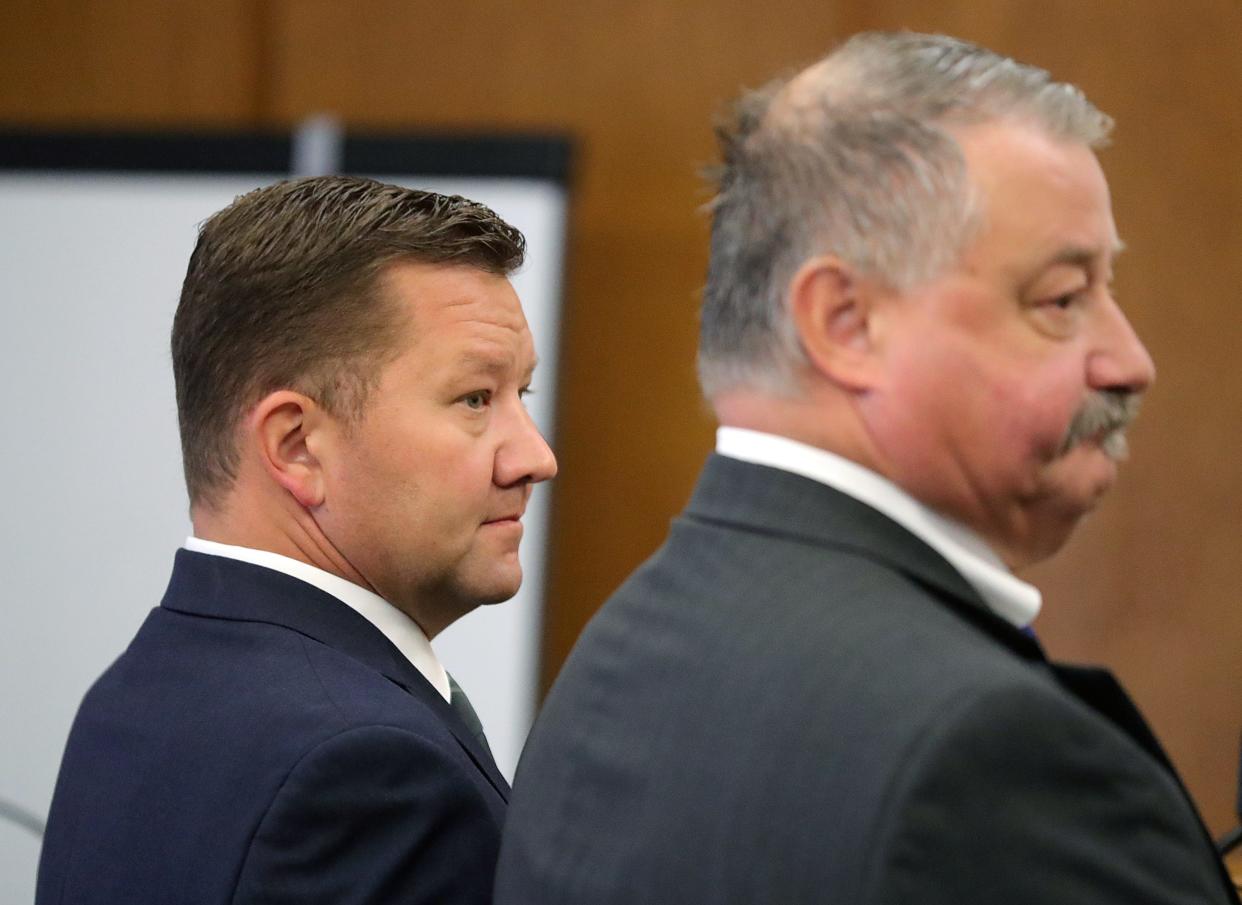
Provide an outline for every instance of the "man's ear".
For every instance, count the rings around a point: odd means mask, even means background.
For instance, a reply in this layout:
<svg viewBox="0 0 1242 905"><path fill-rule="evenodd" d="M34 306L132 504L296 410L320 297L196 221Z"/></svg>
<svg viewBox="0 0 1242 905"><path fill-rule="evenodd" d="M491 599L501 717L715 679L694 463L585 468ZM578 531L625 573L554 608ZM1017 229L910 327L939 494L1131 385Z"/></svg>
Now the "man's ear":
<svg viewBox="0 0 1242 905"><path fill-rule="evenodd" d="M875 288L841 260L831 256L811 258L801 266L790 283L790 312L800 341L813 368L844 388L859 391L874 388L878 377L878 362L874 322Z"/></svg>
<svg viewBox="0 0 1242 905"><path fill-rule="evenodd" d="M329 417L321 407L307 396L290 390L280 390L267 395L254 407L246 420L246 426L268 477L284 489L303 507L312 508L323 503L326 491L322 464L316 454Z"/></svg>

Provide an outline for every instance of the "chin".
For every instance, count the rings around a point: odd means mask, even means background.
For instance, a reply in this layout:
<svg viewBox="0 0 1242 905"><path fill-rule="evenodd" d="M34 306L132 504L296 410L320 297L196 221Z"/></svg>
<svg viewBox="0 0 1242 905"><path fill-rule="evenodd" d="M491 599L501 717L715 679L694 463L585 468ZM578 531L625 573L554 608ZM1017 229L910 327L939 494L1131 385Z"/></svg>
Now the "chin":
<svg viewBox="0 0 1242 905"><path fill-rule="evenodd" d="M1114 485L1118 474L1117 463L1107 457L1098 447L1086 446L1078 448L1055 462L1042 476L1038 491L1026 497L1025 508L1036 525L1046 526L1049 536L1060 538L1055 548L1063 544L1081 519L1095 510Z"/></svg>
<svg viewBox="0 0 1242 905"><path fill-rule="evenodd" d="M1098 495L1084 499L1076 497L1072 499L1062 495L1046 503L1042 510L1030 519L1027 536L1011 549L1011 568L1020 569L1038 564L1054 556L1066 545L1083 520L1094 508L1099 499Z"/></svg>
<svg viewBox="0 0 1242 905"><path fill-rule="evenodd" d="M517 586L511 589L479 598L477 602L479 606L493 606L507 602L517 595L518 590Z"/></svg>
<svg viewBox="0 0 1242 905"><path fill-rule="evenodd" d="M473 600L480 605L492 605L508 601L517 594L520 589L522 581L522 575L519 569L515 574L498 575L492 576L487 580L473 583L470 589Z"/></svg>
<svg viewBox="0 0 1242 905"><path fill-rule="evenodd" d="M1077 519L1069 527L1059 526L1054 530L1041 532L1039 536L1031 538L1013 566L1014 570L1026 568L1037 565L1055 556L1064 546L1068 541L1077 525Z"/></svg>
<svg viewBox="0 0 1242 905"><path fill-rule="evenodd" d="M1067 485L1082 485L1084 489L1079 491L1077 495L1089 497L1091 501L1089 505L1093 507L1096 501L1113 486L1118 476L1118 460L1108 454L1097 442L1085 442L1072 450L1063 457L1059 464L1065 473L1063 480Z"/></svg>

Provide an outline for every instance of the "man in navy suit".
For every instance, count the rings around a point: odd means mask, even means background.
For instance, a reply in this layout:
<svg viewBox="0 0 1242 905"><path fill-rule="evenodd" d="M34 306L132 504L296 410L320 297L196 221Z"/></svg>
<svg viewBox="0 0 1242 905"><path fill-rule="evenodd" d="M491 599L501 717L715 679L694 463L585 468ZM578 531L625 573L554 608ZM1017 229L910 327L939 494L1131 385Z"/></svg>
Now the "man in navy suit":
<svg viewBox="0 0 1242 905"><path fill-rule="evenodd" d="M474 607L511 598L520 585L521 518L533 484L555 475L555 459L522 404L536 363L531 336L508 276L524 257L524 237L486 208L472 202L353 178L327 177L283 183L245 195L202 225L175 319L171 346L193 534L177 554L167 592L126 651L88 692L70 734L51 810L38 878L38 903L488 903L509 787L499 775L474 712L431 651L430 638Z"/></svg>

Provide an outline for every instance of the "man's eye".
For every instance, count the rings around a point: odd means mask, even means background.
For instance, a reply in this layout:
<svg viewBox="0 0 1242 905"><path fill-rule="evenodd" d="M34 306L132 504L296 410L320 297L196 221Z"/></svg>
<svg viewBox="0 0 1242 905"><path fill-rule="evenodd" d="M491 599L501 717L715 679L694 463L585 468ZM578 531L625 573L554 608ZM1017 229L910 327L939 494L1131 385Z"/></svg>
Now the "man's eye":
<svg viewBox="0 0 1242 905"><path fill-rule="evenodd" d="M532 387L528 386L524 386L519 389L518 393L519 397L524 399L534 393L535 391Z"/></svg>
<svg viewBox="0 0 1242 905"><path fill-rule="evenodd" d="M490 399L490 393L487 391L477 391L464 396L461 400L470 410L479 411L485 409Z"/></svg>
<svg viewBox="0 0 1242 905"><path fill-rule="evenodd" d="M1058 310L1063 311L1073 308L1079 301L1081 292L1071 292L1048 299L1041 303L1043 307L1052 308Z"/></svg>

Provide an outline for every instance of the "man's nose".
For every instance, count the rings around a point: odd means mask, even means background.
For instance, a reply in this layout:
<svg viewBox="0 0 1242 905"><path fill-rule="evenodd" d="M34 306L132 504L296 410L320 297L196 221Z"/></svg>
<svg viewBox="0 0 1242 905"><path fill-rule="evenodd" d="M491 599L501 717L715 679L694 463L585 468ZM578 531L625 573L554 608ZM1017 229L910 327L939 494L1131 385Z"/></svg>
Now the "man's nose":
<svg viewBox="0 0 1242 905"><path fill-rule="evenodd" d="M555 455L523 405L516 413L511 435L506 440L497 453L495 469L495 482L500 486L510 486L523 483L536 483L549 480L557 475L557 464Z"/></svg>
<svg viewBox="0 0 1242 905"><path fill-rule="evenodd" d="M1100 322L1100 334L1089 363L1088 379L1093 389L1141 393L1147 390L1155 380L1156 372L1153 360L1127 318L1114 301L1110 300Z"/></svg>

